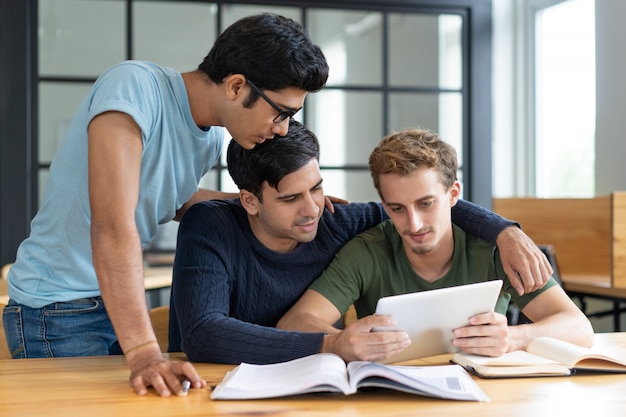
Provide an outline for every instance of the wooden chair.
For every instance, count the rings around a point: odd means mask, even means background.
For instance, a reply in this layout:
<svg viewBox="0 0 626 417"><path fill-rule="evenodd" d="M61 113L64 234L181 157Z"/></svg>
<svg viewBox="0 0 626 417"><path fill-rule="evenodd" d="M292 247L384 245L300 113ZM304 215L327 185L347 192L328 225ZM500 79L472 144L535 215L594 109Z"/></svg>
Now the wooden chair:
<svg viewBox="0 0 626 417"><path fill-rule="evenodd" d="M1 319L0 322L0 359L10 359L12 358L7 344L5 334L4 327L1 322ZM6 304L0 303L0 318Z"/></svg>
<svg viewBox="0 0 626 417"><path fill-rule="evenodd" d="M626 303L626 223L626 191L616 191L608 195L597 196L592 198L497 198L493 200L493 211L505 217L518 221L526 232L538 245L552 245L558 255L562 284L567 294L580 300L582 311L591 317L613 316L613 325L615 332L620 330L620 316L626 309L622 304ZM604 299L613 303L613 307L609 310L590 313L586 311L586 298Z"/></svg>
<svg viewBox="0 0 626 417"><path fill-rule="evenodd" d="M12 263L8 263L4 265L3 265L0 271L0 278L5 280L8 279L8 274L9 270L13 264Z"/></svg>
<svg viewBox="0 0 626 417"><path fill-rule="evenodd" d="M343 318L343 324L344 328L346 327L357 320L356 309L355 311L354 305L351 305L344 315Z"/></svg>
<svg viewBox="0 0 626 417"><path fill-rule="evenodd" d="M155 307L149 310L150 317L155 334L161 350L163 352L167 352L168 346L168 337L169 315L169 306L158 306L160 307Z"/></svg>

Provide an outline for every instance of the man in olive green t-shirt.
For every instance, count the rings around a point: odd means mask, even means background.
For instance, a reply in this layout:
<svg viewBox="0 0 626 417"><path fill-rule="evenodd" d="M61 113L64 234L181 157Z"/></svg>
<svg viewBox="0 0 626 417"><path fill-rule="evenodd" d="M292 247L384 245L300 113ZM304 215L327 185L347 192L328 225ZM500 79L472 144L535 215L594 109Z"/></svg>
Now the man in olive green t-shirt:
<svg viewBox="0 0 626 417"><path fill-rule="evenodd" d="M553 279L536 292L519 296L505 276L497 247L467 233L451 223L451 209L461 196L461 187L457 177L457 159L455 150L432 132L414 129L386 136L371 154L369 164L374 183L390 220L354 238L339 251L334 260L279 322L277 327L292 330L327 332L321 351L339 354L346 360L382 360L401 351L411 343L407 334L400 342L388 343L389 332L372 332L371 320L379 297L499 279L503 280L503 289L494 312L476 315L470 319L470 325L453 331L453 344L465 352L491 356L498 356L509 351L525 348L532 339L541 336L550 336L584 346L590 346L594 338L590 322ZM509 327L505 314L511 299L533 323ZM332 327L353 303L359 319L342 331ZM389 317L389 326L393 325L393 318Z"/></svg>

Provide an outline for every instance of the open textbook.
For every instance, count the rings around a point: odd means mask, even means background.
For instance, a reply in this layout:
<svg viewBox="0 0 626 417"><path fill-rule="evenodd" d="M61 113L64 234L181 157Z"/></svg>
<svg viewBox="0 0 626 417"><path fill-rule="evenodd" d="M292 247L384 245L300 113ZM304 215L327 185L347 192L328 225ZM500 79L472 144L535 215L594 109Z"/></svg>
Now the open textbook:
<svg viewBox="0 0 626 417"><path fill-rule="evenodd" d="M385 388L418 395L445 399L475 401L488 401L488 398L471 377L463 368L457 365L429 366L391 366L378 363L361 361L350 362L347 366L341 357L335 354L321 353L286 362L266 365L257 365L242 363L226 375L221 383L212 391L211 398L215 400L233 400L271 398L318 392L335 392L347 395L356 393L360 388L370 387Z"/></svg>
<svg viewBox="0 0 626 417"><path fill-rule="evenodd" d="M626 349L619 347L612 347L606 346L590 348L581 347L561 340L548 337L539 337L530 342L526 351L515 351L507 353L499 357L488 357L459 352L453 355L452 362L459 364L478 376L489 378L498 377L547 376L566 376L571 375L577 370L604 372L626 372Z"/></svg>

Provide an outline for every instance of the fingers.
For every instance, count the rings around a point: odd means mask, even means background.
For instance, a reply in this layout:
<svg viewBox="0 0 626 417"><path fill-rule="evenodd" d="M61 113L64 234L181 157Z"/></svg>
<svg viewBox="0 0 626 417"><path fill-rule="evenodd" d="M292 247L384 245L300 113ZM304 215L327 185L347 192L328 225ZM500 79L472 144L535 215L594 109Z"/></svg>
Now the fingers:
<svg viewBox="0 0 626 417"><path fill-rule="evenodd" d="M541 251L537 245L524 233L518 227L509 227L499 234L497 242L504 270L511 283L519 295L531 292L543 287L552 275L553 271L551 266L545 255Z"/></svg>
<svg viewBox="0 0 626 417"><path fill-rule="evenodd" d="M504 270L512 285L520 295L538 290L544 286L552 275L553 270L550 264L544 255L537 249L538 253L529 254L525 257L514 258L510 263L503 264Z"/></svg>
<svg viewBox="0 0 626 417"><path fill-rule="evenodd" d="M199 389L206 387L206 381L202 379L191 362L178 362L182 364L182 373L191 383L191 387Z"/></svg>
<svg viewBox="0 0 626 417"><path fill-rule="evenodd" d="M136 376L131 375L131 384L136 393L140 395L146 395L148 391L148 387L152 386L155 391L162 397L167 397L171 395L171 393L160 374L154 370L147 370Z"/></svg>
<svg viewBox="0 0 626 417"><path fill-rule="evenodd" d="M375 361L379 361L396 354L405 349L412 342L406 332L386 329L390 329L397 323L391 317L385 316L368 316L353 323L341 332L326 337L333 339L326 346L330 347L328 351L338 354L346 361L360 360Z"/></svg>
<svg viewBox="0 0 626 417"><path fill-rule="evenodd" d="M525 292L524 282L528 282L530 280L528 276L524 281L514 268L509 264L503 265L505 273L508 277L509 281L515 290L521 297Z"/></svg>
<svg viewBox="0 0 626 417"><path fill-rule="evenodd" d="M334 213L335 210L331 199L327 196L325 196L325 206L329 211L330 213Z"/></svg>
<svg viewBox="0 0 626 417"><path fill-rule="evenodd" d="M453 331L454 338L452 342L455 346L464 351L470 353L488 356L500 356L508 350L508 327L506 317L501 314L492 312L478 315L470 318L470 325L465 327L459 328Z"/></svg>
<svg viewBox="0 0 626 417"><path fill-rule="evenodd" d="M199 375L193 366L190 362L170 361L162 361L157 363L152 363L137 372L131 372L130 383L137 394L142 395L146 395L149 387L153 388L159 396L168 397L173 393L180 396L187 395L187 391L183 388L183 381L188 380L192 388L202 388L206 387L206 382Z"/></svg>
<svg viewBox="0 0 626 417"><path fill-rule="evenodd" d="M371 315L362 318L358 320L353 323L354 327L359 329L359 331L368 332L378 330L385 331L385 328L389 328L386 330L391 330L397 323L395 319L390 316L382 315Z"/></svg>

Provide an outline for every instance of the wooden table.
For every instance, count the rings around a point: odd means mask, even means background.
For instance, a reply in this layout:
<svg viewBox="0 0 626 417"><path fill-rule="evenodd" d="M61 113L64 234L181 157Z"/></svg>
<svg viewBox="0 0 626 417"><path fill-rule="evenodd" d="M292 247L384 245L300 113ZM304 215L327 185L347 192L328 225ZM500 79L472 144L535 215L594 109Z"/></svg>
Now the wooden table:
<svg viewBox="0 0 626 417"><path fill-rule="evenodd" d="M570 377L503 379L477 379L478 383L492 401L484 403L440 400L387 391L360 393L352 396L317 394L279 399L243 401L211 401L209 389L201 390L192 389L187 397L160 398L152 391L145 397L137 396L127 383L129 373L123 357L93 357L87 358L10 360L0 361L0 417L51 416L87 416L91 417L146 416L276 416L285 417L316 416L325 417L348 416L443 416L484 417L547 416L551 415L605 417L626 415L626 374L579 375ZM196 364L197 369L210 385L216 385L233 365ZM626 348L626 332L597 335L597 343L615 342ZM450 358L448 354L414 362L418 364L443 364ZM182 354L170 354L174 358L182 358Z"/></svg>

